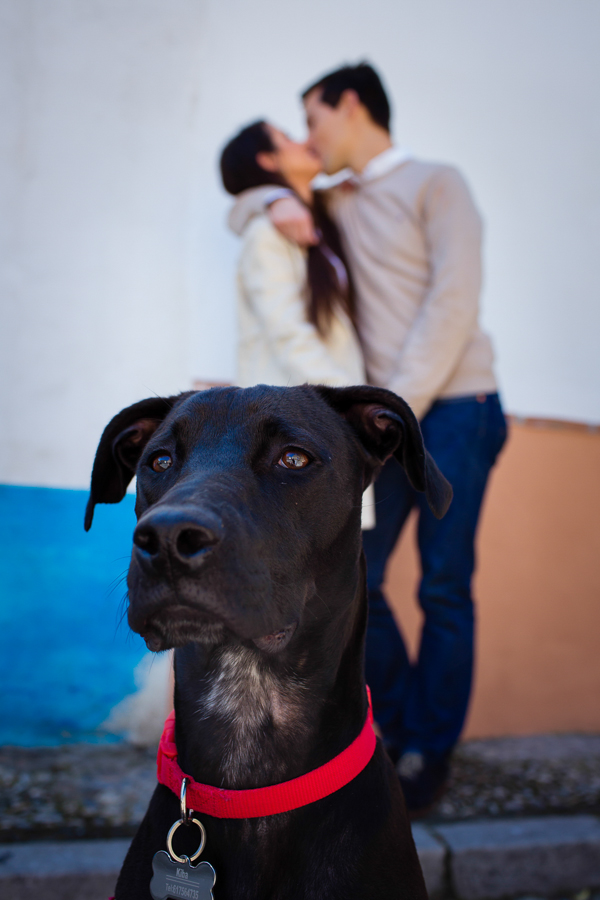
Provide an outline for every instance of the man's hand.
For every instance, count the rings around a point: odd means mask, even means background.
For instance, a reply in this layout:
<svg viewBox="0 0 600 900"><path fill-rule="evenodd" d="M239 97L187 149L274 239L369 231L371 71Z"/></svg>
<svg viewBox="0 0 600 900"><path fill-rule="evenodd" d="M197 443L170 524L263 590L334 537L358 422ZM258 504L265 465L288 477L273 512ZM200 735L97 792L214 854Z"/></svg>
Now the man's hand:
<svg viewBox="0 0 600 900"><path fill-rule="evenodd" d="M273 202L270 206L268 212L272 224L289 240L303 247L318 244L318 239L315 229L313 218L309 210L296 197L284 197Z"/></svg>

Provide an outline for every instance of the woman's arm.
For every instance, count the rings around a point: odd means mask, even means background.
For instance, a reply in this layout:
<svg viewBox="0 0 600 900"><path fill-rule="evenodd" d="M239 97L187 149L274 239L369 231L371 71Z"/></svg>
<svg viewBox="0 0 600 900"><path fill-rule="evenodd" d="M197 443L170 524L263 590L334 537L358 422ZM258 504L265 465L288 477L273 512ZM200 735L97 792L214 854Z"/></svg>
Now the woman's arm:
<svg viewBox="0 0 600 900"><path fill-rule="evenodd" d="M245 190L238 198L228 218L229 227L237 234L241 234L246 223L253 216L267 214L277 229L290 241L304 247L317 244L318 240L312 215L310 211L291 190L270 185ZM282 196L287 192L288 196Z"/></svg>

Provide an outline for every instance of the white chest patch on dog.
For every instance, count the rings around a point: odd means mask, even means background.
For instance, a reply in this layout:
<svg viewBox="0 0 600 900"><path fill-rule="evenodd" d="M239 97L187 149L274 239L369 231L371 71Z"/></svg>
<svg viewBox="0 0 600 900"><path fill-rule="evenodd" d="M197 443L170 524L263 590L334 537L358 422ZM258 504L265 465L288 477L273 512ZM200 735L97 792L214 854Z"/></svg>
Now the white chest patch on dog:
<svg viewBox="0 0 600 900"><path fill-rule="evenodd" d="M221 719L232 733L223 760L223 767L230 776L236 777L247 772L264 740L265 729L271 726L283 735L290 735L303 725L301 705L298 701L304 693L305 685L296 679L283 681L261 664L255 653L247 648L223 648L217 661L217 671L213 671L210 685L202 697L200 713L202 719L213 718Z"/></svg>

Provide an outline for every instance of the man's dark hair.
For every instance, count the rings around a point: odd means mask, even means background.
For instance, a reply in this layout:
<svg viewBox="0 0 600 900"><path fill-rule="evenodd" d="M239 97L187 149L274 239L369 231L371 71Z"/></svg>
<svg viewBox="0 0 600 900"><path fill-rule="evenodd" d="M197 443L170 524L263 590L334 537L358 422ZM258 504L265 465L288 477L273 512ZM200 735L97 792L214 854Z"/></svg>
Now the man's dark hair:
<svg viewBox="0 0 600 900"><path fill-rule="evenodd" d="M350 89L355 91L359 98L361 103L365 106L374 122L389 132L390 128L390 106L388 98L379 76L372 66L367 63L363 62L353 66L345 66L324 76L302 92L302 99L316 89L321 89L320 101L334 108L338 105L341 96L343 92Z"/></svg>

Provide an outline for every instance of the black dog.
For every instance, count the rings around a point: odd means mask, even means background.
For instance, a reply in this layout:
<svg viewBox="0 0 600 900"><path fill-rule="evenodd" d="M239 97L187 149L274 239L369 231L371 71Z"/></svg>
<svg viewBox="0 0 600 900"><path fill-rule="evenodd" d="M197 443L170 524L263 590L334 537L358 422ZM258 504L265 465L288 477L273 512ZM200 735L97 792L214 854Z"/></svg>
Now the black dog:
<svg viewBox="0 0 600 900"><path fill-rule="evenodd" d="M141 401L118 414L105 429L96 455L85 525L89 530L95 504L121 501L133 474L137 474L137 524L129 573L129 624L155 652L175 647L176 742L180 767L196 781L229 789L248 789L289 781L328 762L352 743L363 727L368 710L363 671L363 649L367 612L364 559L361 547L361 494L388 457L395 453L415 488L425 493L436 516L445 514L452 491L424 448L418 423L406 403L389 391L367 387L337 389L306 386L294 388L225 388ZM427 896L397 777L379 743L369 763L350 783L328 796L292 811L258 818L226 819L200 815L207 832L206 856L217 872L214 900L421 900ZM159 783L125 861L116 889L117 900L149 900L153 854L165 849L168 830L179 817L179 797ZM197 828L179 828L183 840L177 853L191 855L199 842Z"/></svg>

